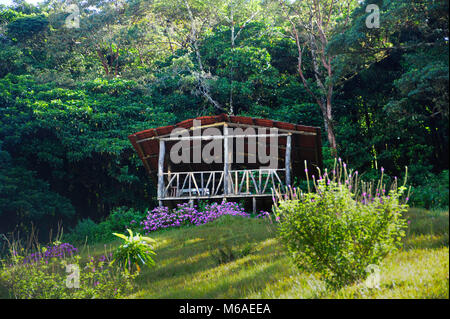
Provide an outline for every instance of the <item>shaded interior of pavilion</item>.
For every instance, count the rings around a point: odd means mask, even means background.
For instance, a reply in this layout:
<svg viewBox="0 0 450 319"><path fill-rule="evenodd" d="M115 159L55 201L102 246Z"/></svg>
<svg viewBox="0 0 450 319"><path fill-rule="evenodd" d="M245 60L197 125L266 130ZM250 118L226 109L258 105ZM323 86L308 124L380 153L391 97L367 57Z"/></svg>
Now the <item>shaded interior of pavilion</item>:
<svg viewBox="0 0 450 319"><path fill-rule="evenodd" d="M174 125L150 129L132 134L129 138L150 176L157 185L157 198L160 205L171 206L185 202L197 203L201 201L219 201L226 200L240 202L250 210L271 209L273 188L284 189L288 185L294 185L300 180L305 178L305 161L309 172L315 171L315 167L322 167L320 128L270 120L221 114L217 116L201 117L184 121Z"/></svg>

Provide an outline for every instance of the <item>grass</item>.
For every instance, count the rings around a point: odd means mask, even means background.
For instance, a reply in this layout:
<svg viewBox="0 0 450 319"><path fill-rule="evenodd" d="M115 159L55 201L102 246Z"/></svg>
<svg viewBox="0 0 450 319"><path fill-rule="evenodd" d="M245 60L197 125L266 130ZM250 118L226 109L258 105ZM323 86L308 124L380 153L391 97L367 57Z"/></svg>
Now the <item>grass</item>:
<svg viewBox="0 0 450 319"><path fill-rule="evenodd" d="M380 288L369 289L362 282L334 291L327 289L316 274L299 272L285 252L277 237L277 226L265 220L239 217L224 216L212 223L199 226L164 230L149 234L157 241L155 260L157 265L152 268L144 268L137 278L137 290L127 298L178 298L182 299L209 298L393 298L449 298L449 250L448 245L449 215L448 211L428 211L423 209L411 208L405 215L410 224L401 250L386 257L381 266ZM88 256L99 256L114 250L120 243L116 241L109 244L101 244L79 247L82 258L87 260ZM0 297L4 294L0 290Z"/></svg>
<svg viewBox="0 0 450 319"><path fill-rule="evenodd" d="M212 223L196 227L189 227L158 232L151 235L158 243L156 248L156 266L150 269L145 269L137 279L138 290L128 298L449 298L448 211L438 211L432 212L419 209L412 209L405 215L411 222L403 249L396 253L386 257L381 267L381 280L379 289L369 289L362 283L347 286L337 291L327 290L316 274L300 273L290 261L276 235L276 226L267 221L226 216Z"/></svg>

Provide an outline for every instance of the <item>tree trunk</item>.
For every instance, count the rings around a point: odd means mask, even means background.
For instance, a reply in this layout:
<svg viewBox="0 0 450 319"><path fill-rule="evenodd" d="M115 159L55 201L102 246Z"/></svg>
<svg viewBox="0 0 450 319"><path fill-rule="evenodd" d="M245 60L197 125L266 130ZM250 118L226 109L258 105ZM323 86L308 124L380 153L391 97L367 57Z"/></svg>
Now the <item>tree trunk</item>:
<svg viewBox="0 0 450 319"><path fill-rule="evenodd" d="M333 151L335 153L337 152L336 137L335 139L334 125L331 111L332 109L331 97L327 98L326 115L326 119L328 127L327 128L327 132L328 140Z"/></svg>
<svg viewBox="0 0 450 319"><path fill-rule="evenodd" d="M322 112L323 119L324 123L324 127L327 134L327 138L329 143L329 145L332 150L333 155L336 155L337 151L336 138L335 136L333 120L331 110L332 112L332 105L331 101L328 97L327 99L317 100L317 102Z"/></svg>
<svg viewBox="0 0 450 319"><path fill-rule="evenodd" d="M103 54L99 48L97 51L98 58L99 57L105 72L106 76L109 76L109 69L108 64Z"/></svg>

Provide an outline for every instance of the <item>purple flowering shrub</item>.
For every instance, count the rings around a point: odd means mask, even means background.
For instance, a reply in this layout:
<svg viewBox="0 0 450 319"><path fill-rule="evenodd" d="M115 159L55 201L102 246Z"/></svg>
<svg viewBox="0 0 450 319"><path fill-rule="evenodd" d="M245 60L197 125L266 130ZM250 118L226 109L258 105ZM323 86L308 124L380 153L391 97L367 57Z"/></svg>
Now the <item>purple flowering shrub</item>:
<svg viewBox="0 0 450 319"><path fill-rule="evenodd" d="M255 217L255 218L264 219L269 219L272 223L272 216L269 212L261 210ZM278 222L279 222L279 217L277 216L275 216L275 221Z"/></svg>
<svg viewBox="0 0 450 319"><path fill-rule="evenodd" d="M378 265L387 254L396 250L401 244L401 238L405 236L406 221L402 218L402 212L406 211L407 207L406 203L408 195L404 195L406 189L405 184L399 187L396 179L388 188L383 179L383 168L380 180L372 182L360 182L357 172L347 169L346 164L339 159L330 175L326 170L322 175L319 171L317 181L313 175L313 190L306 193L290 188L286 197L278 193L277 197L275 213L280 219L279 233L282 240L297 266L302 270L318 272L329 286L336 288L362 280L370 274L369 265Z"/></svg>
<svg viewBox="0 0 450 319"><path fill-rule="evenodd" d="M145 219L141 222L144 232L147 233L157 230L188 225L193 225L197 226L211 222L225 215L246 217L247 218L251 217L251 215L245 212L244 208L239 203L231 202L224 202L220 203L216 203L206 204L202 210L200 211L196 205L191 208L188 203L178 204L176 208L171 210L167 207L157 207L150 211ZM255 217L259 218L265 218L270 214L261 211L262 212Z"/></svg>
<svg viewBox="0 0 450 319"><path fill-rule="evenodd" d="M53 245L42 248L42 252L38 251L39 252L32 253L24 258L23 262L24 264L29 263L33 263L37 262L41 260L47 261L51 258L61 258L63 259L67 257L71 257L77 253L79 250L72 245L68 243L56 243Z"/></svg>
<svg viewBox="0 0 450 319"><path fill-rule="evenodd" d="M0 286L5 287L12 298L21 299L63 299L67 298L71 299L112 298L120 298L132 292L134 285L133 279L138 275L123 271L113 263L113 255L111 251L108 255L105 248L105 254L97 258L89 256L85 261L78 253L78 249L68 243L55 243L47 247L37 248L38 251L24 256L25 249L11 249L10 257L0 261ZM68 285L68 276L75 271L79 274L79 279L72 282L72 286Z"/></svg>

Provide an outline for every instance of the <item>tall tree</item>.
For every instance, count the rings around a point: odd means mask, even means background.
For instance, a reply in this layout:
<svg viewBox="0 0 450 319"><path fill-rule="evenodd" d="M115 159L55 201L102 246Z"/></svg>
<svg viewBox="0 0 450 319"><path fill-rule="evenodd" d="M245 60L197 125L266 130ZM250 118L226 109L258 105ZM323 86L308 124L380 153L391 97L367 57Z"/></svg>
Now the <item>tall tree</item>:
<svg viewBox="0 0 450 319"><path fill-rule="evenodd" d="M293 1L291 4L284 0L279 0L281 10L289 23L291 33L297 46L298 54L298 63L297 67L300 78L307 91L319 107L322 113L328 140L330 146L335 152L337 147L333 117L333 97L335 85L333 66L335 56L327 51L327 47L331 37L343 31L348 25L351 13L356 4L356 1L350 0L343 1L337 0L315 0ZM312 72L308 72L305 67L304 58L305 54L309 54L311 59L312 67Z"/></svg>

